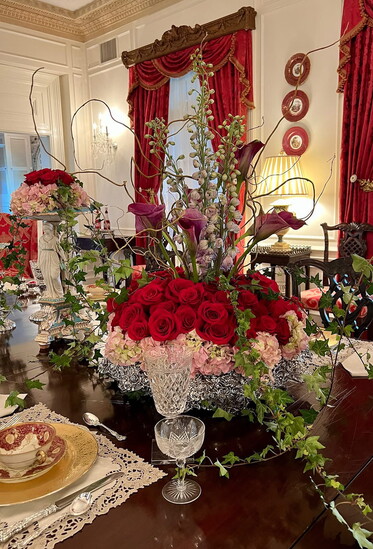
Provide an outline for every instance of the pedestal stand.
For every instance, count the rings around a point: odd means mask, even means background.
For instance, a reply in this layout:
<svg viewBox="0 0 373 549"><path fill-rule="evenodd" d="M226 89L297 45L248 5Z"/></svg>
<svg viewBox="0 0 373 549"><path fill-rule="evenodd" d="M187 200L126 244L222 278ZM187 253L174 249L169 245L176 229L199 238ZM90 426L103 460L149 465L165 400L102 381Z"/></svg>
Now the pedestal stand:
<svg viewBox="0 0 373 549"><path fill-rule="evenodd" d="M48 350L50 343L56 338L84 339L85 334L91 332L92 328L89 315L85 310L80 311L79 315L72 312L70 304L65 302L64 298L57 299L45 298L41 298L39 302L42 308L39 314L44 316L38 327L38 333L35 339L36 342L39 343L41 352ZM68 319L68 323L64 322Z"/></svg>

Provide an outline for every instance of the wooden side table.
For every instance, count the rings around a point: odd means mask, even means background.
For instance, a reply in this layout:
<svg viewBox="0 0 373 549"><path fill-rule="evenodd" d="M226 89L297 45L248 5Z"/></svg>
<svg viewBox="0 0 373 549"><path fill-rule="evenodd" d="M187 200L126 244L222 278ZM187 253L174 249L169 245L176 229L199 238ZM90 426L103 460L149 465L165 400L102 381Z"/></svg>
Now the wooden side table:
<svg viewBox="0 0 373 549"><path fill-rule="evenodd" d="M275 267L281 267L285 274L285 293L286 297L291 297L291 276L286 267L306 258L310 258L311 252L311 246L293 246L290 250L282 251L273 250L270 246L258 246L256 250L251 253L251 268L254 269L255 265L265 263L270 265L271 269L271 278L275 281ZM309 267L306 267L306 289L309 289L309 281L310 271Z"/></svg>

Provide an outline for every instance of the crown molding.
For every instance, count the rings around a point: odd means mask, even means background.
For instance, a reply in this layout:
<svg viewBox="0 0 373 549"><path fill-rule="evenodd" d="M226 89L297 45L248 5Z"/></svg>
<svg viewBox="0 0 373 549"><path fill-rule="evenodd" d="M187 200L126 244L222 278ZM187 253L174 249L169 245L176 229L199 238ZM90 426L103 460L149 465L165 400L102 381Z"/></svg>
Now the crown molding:
<svg viewBox="0 0 373 549"><path fill-rule="evenodd" d="M173 25L170 30L165 32L160 40L156 40L152 43L130 51L124 51L122 54L122 62L127 68L134 64L153 59L186 48L199 44L204 40L209 40L223 36L241 30L254 30L256 11L251 7L242 7L236 12L227 16L220 18L203 25L196 25L192 27L184 25L178 27Z"/></svg>
<svg viewBox="0 0 373 549"><path fill-rule="evenodd" d="M48 4L39 0L0 0L0 21L7 23L81 42L85 42L104 34L150 12L170 4L170 0L95 0L86 6L74 11L69 10Z"/></svg>

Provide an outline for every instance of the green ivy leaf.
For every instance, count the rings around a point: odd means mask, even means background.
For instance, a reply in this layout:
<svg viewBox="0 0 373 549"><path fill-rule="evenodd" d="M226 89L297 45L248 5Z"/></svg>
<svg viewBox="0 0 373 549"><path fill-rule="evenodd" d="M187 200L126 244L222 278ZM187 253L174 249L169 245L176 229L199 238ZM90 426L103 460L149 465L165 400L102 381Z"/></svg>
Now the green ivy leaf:
<svg viewBox="0 0 373 549"><path fill-rule="evenodd" d="M231 420L234 416L234 415L220 408L217 408L214 413L212 417L215 418L223 418L227 420L227 421L231 421Z"/></svg>
<svg viewBox="0 0 373 549"><path fill-rule="evenodd" d="M360 523L354 523L351 528L349 528L353 536L356 540L358 543L360 548L369 549L373 549L373 543L367 539L372 535L372 532L363 528L362 528Z"/></svg>
<svg viewBox="0 0 373 549"><path fill-rule="evenodd" d="M232 451L227 454L223 456L223 460L222 463L223 465L228 464L232 465L235 463L240 461L240 458L233 453Z"/></svg>
<svg viewBox="0 0 373 549"><path fill-rule="evenodd" d="M219 468L219 476L229 478L229 474L227 469L221 464L219 460L216 460L214 463L215 466Z"/></svg>
<svg viewBox="0 0 373 549"><path fill-rule="evenodd" d="M309 408L311 409L301 409L300 412L306 424L313 424L319 412L318 412L313 408Z"/></svg>
<svg viewBox="0 0 373 549"><path fill-rule="evenodd" d="M8 379L4 376L0 374L0 383L8 381L6 380Z"/></svg>
<svg viewBox="0 0 373 549"><path fill-rule="evenodd" d="M19 393L18 391L12 391L7 398L5 402L5 407L12 406L18 406L23 409L25 406L25 400L18 397Z"/></svg>
<svg viewBox="0 0 373 549"><path fill-rule="evenodd" d="M41 382L38 380L32 380L26 379L25 382L26 387L29 389L41 389L41 391L46 384Z"/></svg>
<svg viewBox="0 0 373 549"><path fill-rule="evenodd" d="M314 341L310 341L309 343L309 349L319 356L325 356L329 354L329 350L328 341L322 340L316 340Z"/></svg>

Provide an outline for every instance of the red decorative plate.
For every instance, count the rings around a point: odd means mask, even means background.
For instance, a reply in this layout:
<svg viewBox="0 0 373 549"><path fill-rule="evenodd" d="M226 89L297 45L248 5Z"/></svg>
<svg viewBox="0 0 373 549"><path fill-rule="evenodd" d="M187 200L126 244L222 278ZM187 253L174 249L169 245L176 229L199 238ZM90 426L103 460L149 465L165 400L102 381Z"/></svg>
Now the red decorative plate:
<svg viewBox="0 0 373 549"><path fill-rule="evenodd" d="M282 112L286 120L293 122L299 121L307 114L309 107L309 101L307 95L303 91L299 90L294 90L288 93L283 100L282 105Z"/></svg>
<svg viewBox="0 0 373 549"><path fill-rule="evenodd" d="M286 64L284 73L286 81L291 85L299 85L303 83L309 75L310 69L310 59L302 53L297 53L290 58Z"/></svg>
<svg viewBox="0 0 373 549"><path fill-rule="evenodd" d="M301 127L294 126L285 132L282 142L283 149L287 155L294 155L299 156L303 154L306 150L308 146L309 140L308 134L305 129Z"/></svg>

